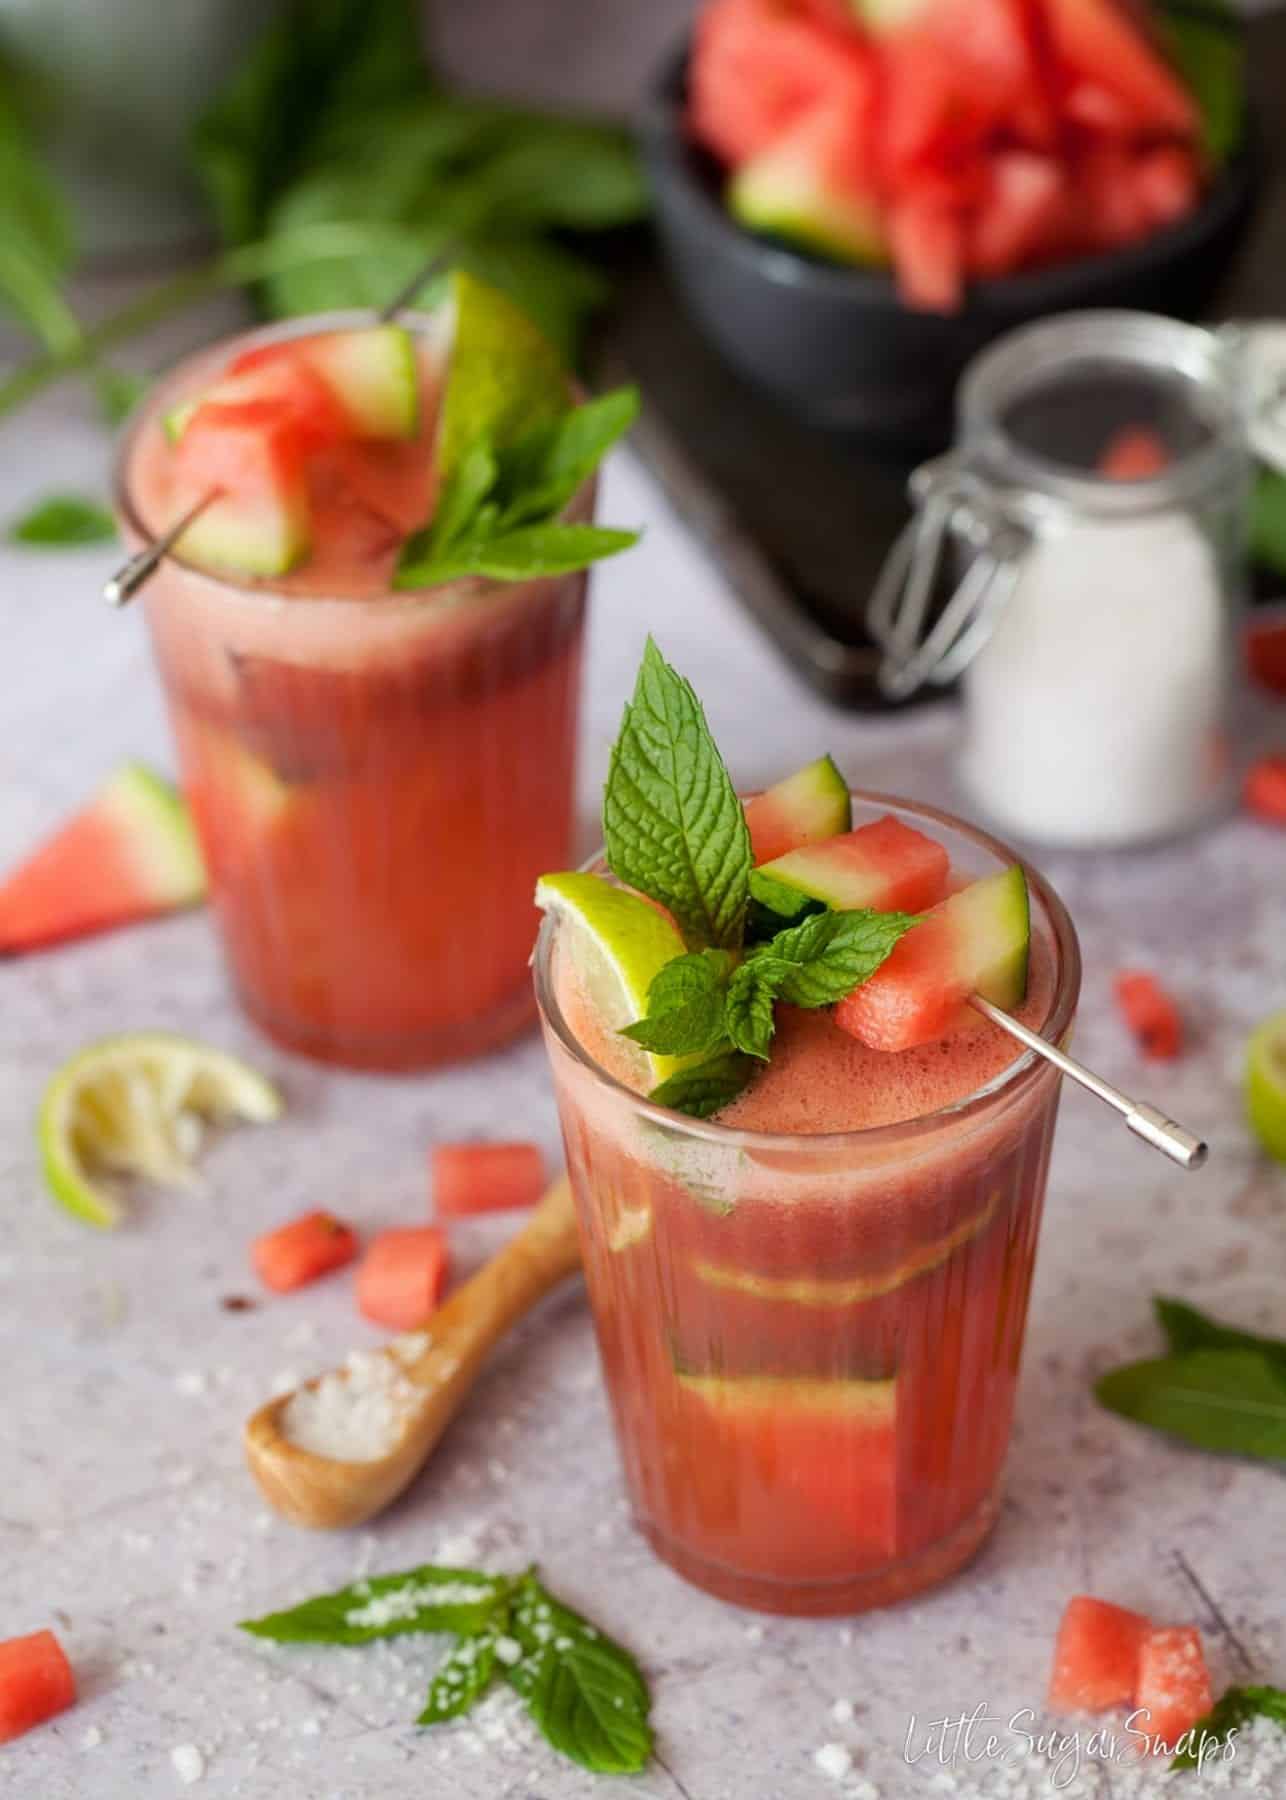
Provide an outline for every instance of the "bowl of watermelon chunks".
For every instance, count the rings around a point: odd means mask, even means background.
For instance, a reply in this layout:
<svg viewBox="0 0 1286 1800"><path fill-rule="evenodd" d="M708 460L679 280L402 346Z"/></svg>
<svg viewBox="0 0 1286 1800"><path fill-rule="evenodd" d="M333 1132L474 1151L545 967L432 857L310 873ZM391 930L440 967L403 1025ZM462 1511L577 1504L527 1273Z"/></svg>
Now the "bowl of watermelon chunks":
<svg viewBox="0 0 1286 1800"><path fill-rule="evenodd" d="M663 73L641 127L662 241L682 297L706 333L737 369L815 422L934 448L949 434L951 397L961 369L991 337L1044 314L1094 306L1131 307L1193 317L1209 303L1249 219L1254 186L1254 149L1246 114L1242 27L1217 0L705 0L690 42Z"/></svg>

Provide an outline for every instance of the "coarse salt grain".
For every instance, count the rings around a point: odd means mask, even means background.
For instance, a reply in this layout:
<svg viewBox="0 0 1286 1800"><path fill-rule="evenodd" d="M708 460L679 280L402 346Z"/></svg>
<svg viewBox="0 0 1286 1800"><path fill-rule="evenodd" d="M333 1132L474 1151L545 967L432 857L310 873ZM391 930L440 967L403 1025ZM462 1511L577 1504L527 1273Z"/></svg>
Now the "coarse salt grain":
<svg viewBox="0 0 1286 1800"><path fill-rule="evenodd" d="M843 1781L850 1775L853 1765L852 1755L844 1745L832 1742L824 1745L816 1751L813 1759L816 1766L820 1771L836 1781Z"/></svg>
<svg viewBox="0 0 1286 1800"><path fill-rule="evenodd" d="M174 1379L174 1388L181 1396L195 1398L203 1396L208 1391L209 1379L205 1371L193 1369L179 1372Z"/></svg>
<svg viewBox="0 0 1286 1800"><path fill-rule="evenodd" d="M522 1647L518 1641L506 1635L497 1638L494 1646L496 1658L504 1665L511 1667L517 1664L522 1658Z"/></svg>
<svg viewBox="0 0 1286 1800"><path fill-rule="evenodd" d="M382 1628L393 1623L411 1619L426 1606L480 1605L494 1599L497 1590L492 1583L471 1583L463 1580L458 1582L413 1584L398 1587L373 1597L362 1605L345 1613L345 1624L353 1629Z"/></svg>
<svg viewBox="0 0 1286 1800"><path fill-rule="evenodd" d="M103 1732L96 1726L91 1726L84 1733L81 1739L81 1747L87 1750L96 1748L103 1743Z"/></svg>
<svg viewBox="0 0 1286 1800"><path fill-rule="evenodd" d="M185 1744L174 1747L171 1752L171 1762L181 1782L185 1785L191 1785L201 1780L205 1772L205 1759L195 1744Z"/></svg>
<svg viewBox="0 0 1286 1800"><path fill-rule="evenodd" d="M855 1710L852 1702L845 1698L837 1698L833 1704L831 1710L831 1718L838 1724L844 1724L851 1723L855 1715Z"/></svg>
<svg viewBox="0 0 1286 1800"><path fill-rule="evenodd" d="M355 1351L349 1354L343 1369L322 1376L315 1384L296 1390L284 1410L281 1425L288 1440L313 1454L342 1461L363 1462L378 1460L396 1445L406 1420L420 1400L420 1390L404 1376L395 1359L382 1351Z"/></svg>

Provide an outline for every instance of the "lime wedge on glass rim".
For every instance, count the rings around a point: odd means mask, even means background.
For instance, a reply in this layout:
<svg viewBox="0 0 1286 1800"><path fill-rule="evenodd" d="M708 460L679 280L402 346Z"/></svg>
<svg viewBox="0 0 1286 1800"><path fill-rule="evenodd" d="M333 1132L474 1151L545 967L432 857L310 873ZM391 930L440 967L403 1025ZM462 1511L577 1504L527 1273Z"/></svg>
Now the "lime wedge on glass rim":
<svg viewBox="0 0 1286 1800"><path fill-rule="evenodd" d="M95 1226L110 1227L120 1223L122 1209L112 1177L132 1176L169 1186L191 1185L204 1125L236 1122L266 1123L279 1117L284 1106L278 1088L241 1059L194 1039L164 1032L133 1032L98 1040L67 1061L49 1080L39 1107L37 1130L44 1175L51 1193L66 1209Z"/></svg>
<svg viewBox="0 0 1286 1800"><path fill-rule="evenodd" d="M441 479L450 476L470 449L482 440L501 448L568 411L572 403L570 383L560 353L531 320L496 289L458 269L450 277L450 302L453 314L452 335L438 427L436 462Z"/></svg>
<svg viewBox="0 0 1286 1800"><path fill-rule="evenodd" d="M1263 1022L1251 1036L1248 1047L1245 1076L1245 1096L1247 1113L1251 1126L1263 1149L1276 1159L1286 1163L1286 1011L1281 1011Z"/></svg>
<svg viewBox="0 0 1286 1800"><path fill-rule="evenodd" d="M592 1006L608 1028L616 1032L646 1016L648 990L659 971L676 957L685 954L686 946L676 926L659 909L637 895L589 872L566 872L542 876L536 887L536 905L556 918L566 936L568 952ZM623 1038L619 1041L636 1065L637 1084L645 1093L681 1067L681 1059L653 1055Z"/></svg>

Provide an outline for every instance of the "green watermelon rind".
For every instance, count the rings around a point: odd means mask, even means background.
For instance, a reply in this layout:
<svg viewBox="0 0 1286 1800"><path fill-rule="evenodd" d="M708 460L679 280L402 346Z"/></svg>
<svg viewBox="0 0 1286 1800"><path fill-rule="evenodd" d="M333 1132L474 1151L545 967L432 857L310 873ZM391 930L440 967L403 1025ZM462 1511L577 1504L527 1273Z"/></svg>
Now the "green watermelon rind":
<svg viewBox="0 0 1286 1800"><path fill-rule="evenodd" d="M160 906L195 904L206 896L206 875L197 836L186 804L176 787L142 763L130 762L117 771L105 787L101 800L127 838L148 897Z"/></svg>

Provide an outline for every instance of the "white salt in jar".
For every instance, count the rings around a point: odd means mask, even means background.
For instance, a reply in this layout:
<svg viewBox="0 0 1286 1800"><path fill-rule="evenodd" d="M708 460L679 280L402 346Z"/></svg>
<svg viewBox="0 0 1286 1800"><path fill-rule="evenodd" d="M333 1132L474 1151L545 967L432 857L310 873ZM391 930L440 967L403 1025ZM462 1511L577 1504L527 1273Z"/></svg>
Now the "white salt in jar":
<svg viewBox="0 0 1286 1800"><path fill-rule="evenodd" d="M973 810L1000 831L1048 845L1096 847L1142 844L1194 828L1228 803L1234 783L1226 733L1236 690L1236 626L1242 595L1250 461L1236 349L1211 332L1143 313L1093 312L1054 318L1011 334L980 356L961 383L956 450L918 472L914 487L921 511L872 602L872 627L885 646L884 685L893 694L961 675L965 718L958 773ZM961 580L945 606L935 612L934 578L948 549L954 549ZM1127 473L1113 476L1104 466L1124 457Z"/></svg>

